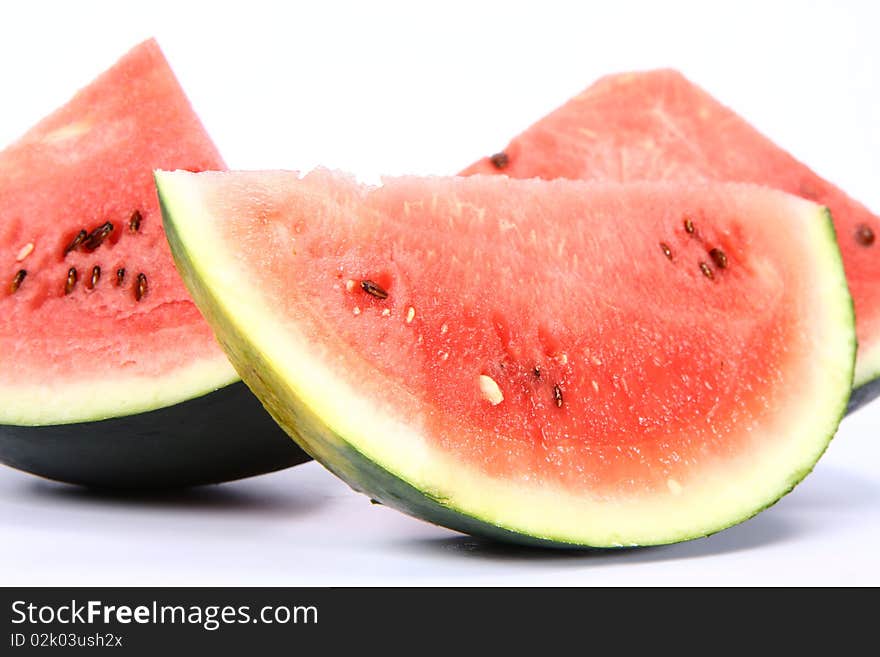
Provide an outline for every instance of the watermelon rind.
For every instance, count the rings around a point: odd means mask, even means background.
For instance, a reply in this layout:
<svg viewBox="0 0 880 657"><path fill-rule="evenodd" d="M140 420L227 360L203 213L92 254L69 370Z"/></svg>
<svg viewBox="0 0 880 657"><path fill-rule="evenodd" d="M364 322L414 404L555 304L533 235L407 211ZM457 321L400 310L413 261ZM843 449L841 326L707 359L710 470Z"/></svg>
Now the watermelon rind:
<svg viewBox="0 0 880 657"><path fill-rule="evenodd" d="M854 380L854 387L847 411L849 413L861 408L878 397L880 397L880 341L876 341L871 349L862 349L859 358L857 359Z"/></svg>
<svg viewBox="0 0 880 657"><path fill-rule="evenodd" d="M863 407L875 399L880 395L880 378L870 378L864 383L858 386L853 389L847 409L847 414L851 413Z"/></svg>
<svg viewBox="0 0 880 657"><path fill-rule="evenodd" d="M217 225L203 203L192 175L184 172L157 172L156 179L166 232L177 265L193 297L211 325L238 372L278 422L301 447L356 490L384 504L439 525L477 536L533 546L579 548L613 548L667 544L707 536L750 518L788 493L811 471L831 440L848 404L855 360L854 313L829 212L822 207L807 223L813 254L812 267L820 273L814 297L825 310L815 335L829 344L816 367L823 371L823 388L792 406L791 417L786 417L783 428L798 438L794 447L767 447L758 466L742 459L724 480L713 478L713 496L705 499L693 494L686 505L642 500L629 506L596 502L549 485L532 487L490 476L427 444L416 427L376 410L374 390L359 390L334 376L322 362L321 347L298 335L296 327L277 321L272 308L244 284L229 284L229 245L213 226Z"/></svg>
<svg viewBox="0 0 880 657"><path fill-rule="evenodd" d="M0 303L0 463L53 480L101 488L181 487L230 480L277 470L309 459L283 434L242 382L185 296L152 215L157 211L150 170L162 163L201 169L224 168L223 161L194 112L157 42L150 38L135 47L0 153L0 223L4 268ZM110 238L110 249L76 254L62 248L78 230L93 229L108 218L116 222L116 238L123 221L130 221L124 242ZM86 269L79 268L79 287L59 299L64 273L82 266L83 257L91 260L92 284L86 283ZM133 282L145 260L149 262L149 297L143 305ZM27 277L22 293L9 285L20 266ZM110 265L118 269L114 299L108 296ZM101 290L95 288L105 267Z"/></svg>
<svg viewBox="0 0 880 657"><path fill-rule="evenodd" d="M0 461L14 468L56 481L109 490L167 489L225 482L274 471L310 460L307 455L297 449L266 412L244 383L239 381L214 389L219 382L213 381L209 390L185 400L126 415L60 424L34 425L0 425ZM164 385L174 387L174 381L169 379Z"/></svg>

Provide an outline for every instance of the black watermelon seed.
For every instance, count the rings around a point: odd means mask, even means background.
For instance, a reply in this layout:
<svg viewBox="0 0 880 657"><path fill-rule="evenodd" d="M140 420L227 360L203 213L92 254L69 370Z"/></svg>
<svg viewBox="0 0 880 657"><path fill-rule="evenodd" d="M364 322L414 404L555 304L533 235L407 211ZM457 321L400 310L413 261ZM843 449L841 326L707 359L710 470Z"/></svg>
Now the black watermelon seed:
<svg viewBox="0 0 880 657"><path fill-rule="evenodd" d="M101 273L101 268L98 266L94 266L92 270L89 282L88 289L94 289L100 279Z"/></svg>
<svg viewBox="0 0 880 657"><path fill-rule="evenodd" d="M855 234L856 241L861 245L867 247L872 245L875 240L875 235L871 227L865 224L861 224L857 226Z"/></svg>
<svg viewBox="0 0 880 657"><path fill-rule="evenodd" d="M496 169L501 170L505 169L509 164L510 160L508 154L504 151L493 154L489 159L491 163Z"/></svg>
<svg viewBox="0 0 880 657"><path fill-rule="evenodd" d="M142 216L139 210L135 210L132 214L129 221L129 230L134 233L136 233L139 231L142 219Z"/></svg>
<svg viewBox="0 0 880 657"><path fill-rule="evenodd" d="M533 374L536 378L540 378L541 374L541 369L539 365L536 365L533 369Z"/></svg>
<svg viewBox="0 0 880 657"><path fill-rule="evenodd" d="M704 276L705 276L710 280L714 278L714 273L709 265L705 262L700 262L699 265L700 269Z"/></svg>
<svg viewBox="0 0 880 657"><path fill-rule="evenodd" d="M68 272L64 290L65 295L69 295L75 287L78 279L77 270L74 268L70 268Z"/></svg>
<svg viewBox="0 0 880 657"><path fill-rule="evenodd" d="M124 282L126 272L125 268L119 268L116 272L116 285L121 286Z"/></svg>
<svg viewBox="0 0 880 657"><path fill-rule="evenodd" d="M669 260L673 260L673 255L670 247L664 242L660 242L660 247L663 253Z"/></svg>
<svg viewBox="0 0 880 657"><path fill-rule="evenodd" d="M360 284L362 289L367 293L376 298L384 300L388 298L388 292L383 288L374 282L369 280L362 280Z"/></svg>
<svg viewBox="0 0 880 657"><path fill-rule="evenodd" d="M135 287L135 298L138 302L142 300L147 293L148 289L147 278L144 273L139 273L137 277L137 283Z"/></svg>
<svg viewBox="0 0 880 657"><path fill-rule="evenodd" d="M559 384L554 384L553 391L554 401L557 407L561 408L563 405L563 398L562 391Z"/></svg>
<svg viewBox="0 0 880 657"><path fill-rule="evenodd" d="M97 249L110 234L113 230L113 224L110 222L106 222L92 231L82 244L82 248L87 251L91 252Z"/></svg>
<svg viewBox="0 0 880 657"><path fill-rule="evenodd" d="M78 232L65 248L63 254L66 257L70 252L74 250L85 240L88 235L87 231L83 229Z"/></svg>
<svg viewBox="0 0 880 657"><path fill-rule="evenodd" d="M10 287L10 292L15 293L20 287L27 275L27 271L23 269L19 269L16 273L13 278Z"/></svg>
<svg viewBox="0 0 880 657"><path fill-rule="evenodd" d="M709 254L716 266L720 269L726 269L728 265L728 260L726 255L721 249L717 248L712 248L709 253Z"/></svg>
<svg viewBox="0 0 880 657"><path fill-rule="evenodd" d="M689 234L693 234L695 232L695 228L693 223L691 219L687 217L685 217L683 222L685 231Z"/></svg>

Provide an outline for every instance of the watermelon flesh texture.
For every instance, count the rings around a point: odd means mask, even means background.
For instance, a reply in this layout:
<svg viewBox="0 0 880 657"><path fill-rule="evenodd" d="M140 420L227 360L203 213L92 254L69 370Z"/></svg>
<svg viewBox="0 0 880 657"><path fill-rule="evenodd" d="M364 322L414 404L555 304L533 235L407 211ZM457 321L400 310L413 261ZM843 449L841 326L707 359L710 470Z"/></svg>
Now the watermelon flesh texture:
<svg viewBox="0 0 880 657"><path fill-rule="evenodd" d="M118 414L120 410L133 412L178 399L160 400L166 389L160 380L172 374L191 378L194 385L210 369L211 376L232 381L235 377L174 268L165 241L152 180L152 168L169 167L197 170L225 168L222 159L195 116L154 43L147 43L129 54L116 67L4 151L0 160L0 207L2 211L0 266L6 279L0 298L0 369L7 385L19 391L13 396L4 390L3 421L26 423L35 404L43 405L48 420L59 423ZM107 238L93 250L80 247L65 255L65 250L81 229L90 233L109 221L114 228ZM28 273L15 292L9 286L18 269ZM145 293L136 301L139 274L146 280ZM76 270L76 283L65 293L70 269ZM141 216L137 232L129 224L135 211ZM100 276L92 288L92 271L99 266ZM53 397L59 393L71 401L62 405ZM116 271L125 269L122 285L118 284ZM61 392L66 380L73 390Z"/></svg>
<svg viewBox="0 0 880 657"><path fill-rule="evenodd" d="M519 541L601 546L662 543L702 536L747 518L785 493L808 472L832 436L849 396L855 346L851 305L828 215L819 205L765 188L725 185L703 188L647 183L627 186L566 181L520 181L497 178L391 179L378 188L367 188L342 175L319 170L303 178L288 172L158 174L157 180L171 248L192 293L240 372L281 425L313 455L356 488L391 506L456 529Z"/></svg>
<svg viewBox="0 0 880 657"><path fill-rule="evenodd" d="M758 132L746 121L674 70L658 70L606 76L514 138L502 153L480 160L463 171L463 175L500 173L517 178L562 178L621 182L643 180L695 181L710 180L756 183L780 189L827 206L831 210L855 307L859 352L854 383L858 389L880 376L880 260L874 235L880 235L880 218ZM860 405L880 393L880 384L855 391L854 398Z"/></svg>
<svg viewBox="0 0 880 657"><path fill-rule="evenodd" d="M203 434L207 427L222 428L223 422L210 403L212 417L195 423L155 411L236 383L237 377L177 274L165 239L152 176L153 168L166 167L199 170L224 168L224 162L193 111L155 41L139 44L62 108L51 114L0 154L0 426L0 460L48 476L86 484L113 485L187 484L245 474L238 463L219 464L218 450ZM240 413L262 413L258 403L238 400L243 391L223 394ZM131 419L123 427L99 421L145 412L140 434ZM241 447L228 447L228 460L248 461ZM283 448L273 451L278 467L285 463ZM78 429L52 430L48 427L86 423ZM71 249L80 230L88 236ZM198 461L212 461L200 473ZM272 429L272 440L280 442L279 432ZM287 439L288 451L301 455ZM184 469L175 459L192 462Z"/></svg>

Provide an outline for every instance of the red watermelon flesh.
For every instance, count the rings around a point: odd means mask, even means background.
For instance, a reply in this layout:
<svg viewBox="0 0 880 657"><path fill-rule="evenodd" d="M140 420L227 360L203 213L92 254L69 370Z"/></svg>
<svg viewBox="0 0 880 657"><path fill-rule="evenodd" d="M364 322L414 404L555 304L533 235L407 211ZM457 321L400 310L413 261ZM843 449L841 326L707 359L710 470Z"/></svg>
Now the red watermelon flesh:
<svg viewBox="0 0 880 657"><path fill-rule="evenodd" d="M463 175L502 173L514 178L562 178L614 181L655 180L711 180L748 182L774 187L825 205L831 210L855 307L859 345L855 382L856 387L880 376L880 256L875 238L880 232L880 218L765 137L743 119L673 69L606 76L514 138L503 152L480 160L463 171Z"/></svg>
<svg viewBox="0 0 880 657"><path fill-rule="evenodd" d="M381 187L363 187L344 175L319 170L301 178L292 172L157 173L157 181L171 249L192 293L244 379L291 436L348 483L384 503L455 528L494 535L507 530L545 539L596 545L669 542L716 531L757 512L786 492L809 471L833 432L849 396L854 354L853 314L833 233L825 208L779 191L748 185L685 186L665 183L617 184L476 177L387 179Z"/></svg>
<svg viewBox="0 0 880 657"><path fill-rule="evenodd" d="M0 424L32 424L36 408L43 423L59 423L123 414L190 397L210 378L216 386L236 378L174 268L164 234L152 176L154 168L180 168L195 171L224 168L224 162L196 116L154 40L138 45L115 65L0 154L0 358L0 387L4 400ZM88 236L71 249L81 230Z"/></svg>

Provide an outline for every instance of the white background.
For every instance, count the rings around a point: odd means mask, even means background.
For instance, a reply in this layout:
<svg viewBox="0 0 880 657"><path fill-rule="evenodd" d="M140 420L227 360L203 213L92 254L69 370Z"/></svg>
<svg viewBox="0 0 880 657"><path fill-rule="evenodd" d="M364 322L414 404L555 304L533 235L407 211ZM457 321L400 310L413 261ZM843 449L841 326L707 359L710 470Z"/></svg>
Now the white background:
<svg viewBox="0 0 880 657"><path fill-rule="evenodd" d="M880 12L874 2L503 2L374 3L152 2L3 2L0 11L0 144L8 143L144 37L156 36L203 120L232 168L308 168L318 164L349 170L370 181L385 173L446 174L504 146L509 138L603 74L638 68L676 66L781 144L876 211L880 209ZM0 584L733 584L880 584L880 402L847 419L815 472L794 493L753 520L708 539L675 546L613 553L561 554L502 547L464 537L370 504L314 464L235 484L162 495L108 497L0 469Z"/></svg>

